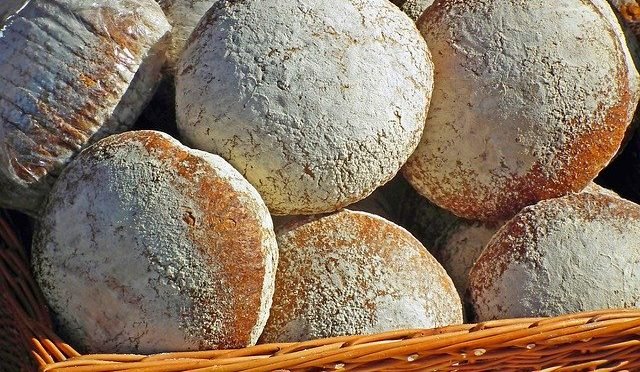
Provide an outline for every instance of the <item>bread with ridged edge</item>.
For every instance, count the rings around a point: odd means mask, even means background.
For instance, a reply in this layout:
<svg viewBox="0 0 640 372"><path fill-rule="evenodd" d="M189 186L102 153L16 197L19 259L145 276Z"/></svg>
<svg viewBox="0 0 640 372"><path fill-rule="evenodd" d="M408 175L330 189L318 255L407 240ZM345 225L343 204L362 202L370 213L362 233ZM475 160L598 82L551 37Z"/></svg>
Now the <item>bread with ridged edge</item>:
<svg viewBox="0 0 640 372"><path fill-rule="evenodd" d="M15 209L37 216L55 179L73 157L90 144L108 135L130 129L156 89L165 59L165 36L171 28L160 8L153 0L42 0L36 1L14 0L1 0L0 5L0 173L0 206Z"/></svg>

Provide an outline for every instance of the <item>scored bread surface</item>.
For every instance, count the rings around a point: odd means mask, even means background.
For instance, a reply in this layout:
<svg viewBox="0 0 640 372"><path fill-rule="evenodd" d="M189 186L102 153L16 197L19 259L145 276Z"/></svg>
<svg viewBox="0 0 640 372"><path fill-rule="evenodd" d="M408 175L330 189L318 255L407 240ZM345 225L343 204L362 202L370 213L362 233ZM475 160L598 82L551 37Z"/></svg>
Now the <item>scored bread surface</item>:
<svg viewBox="0 0 640 372"><path fill-rule="evenodd" d="M2 85L0 98L0 205L36 215L56 177L71 158L90 143L109 134L130 128L155 89L164 59L162 38L171 29L159 6L151 0L83 1L40 0L36 1L3 0L0 10L0 51L0 78Z"/></svg>

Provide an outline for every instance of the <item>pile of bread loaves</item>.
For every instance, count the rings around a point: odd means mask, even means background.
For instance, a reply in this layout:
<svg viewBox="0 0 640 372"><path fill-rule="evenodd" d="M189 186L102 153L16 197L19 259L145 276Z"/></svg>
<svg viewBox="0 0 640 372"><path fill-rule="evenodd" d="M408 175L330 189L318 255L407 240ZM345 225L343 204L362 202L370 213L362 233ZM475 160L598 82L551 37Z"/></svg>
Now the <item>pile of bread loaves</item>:
<svg viewBox="0 0 640 372"><path fill-rule="evenodd" d="M5 0L0 5L0 206L25 212L37 220L32 250L32 270L53 312L59 332L82 351L147 353L214 348L239 348L259 342L282 342L410 328L432 328L463 322L463 300L471 305L468 320L553 315L602 308L640 306L640 206L592 182L634 135L633 118L640 95L640 77L634 62L640 50L628 23L640 17L640 7L633 1L577 0L446 0L424 1L342 0ZM174 96L178 138L156 130L137 130L136 121L164 78L173 82L161 93Z"/></svg>

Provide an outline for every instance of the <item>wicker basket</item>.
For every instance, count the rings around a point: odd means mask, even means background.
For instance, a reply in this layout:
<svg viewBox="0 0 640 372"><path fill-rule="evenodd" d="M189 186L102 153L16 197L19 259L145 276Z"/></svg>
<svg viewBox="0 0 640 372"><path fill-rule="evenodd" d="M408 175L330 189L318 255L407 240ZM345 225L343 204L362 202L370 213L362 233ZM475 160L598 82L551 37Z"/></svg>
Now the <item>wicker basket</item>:
<svg viewBox="0 0 640 372"><path fill-rule="evenodd" d="M379 371L385 370L400 371L507 371L511 370L562 371L590 370L605 371L627 371L640 370L640 310L610 310L568 315L554 318L512 319L426 330L402 330L374 335L341 337L297 343L260 345L237 350L217 350L198 352L169 353L149 356L139 355L81 355L55 335L44 301L29 272L27 254L6 219L0 215L0 371L63 371L67 372L104 371L292 371L312 370Z"/></svg>

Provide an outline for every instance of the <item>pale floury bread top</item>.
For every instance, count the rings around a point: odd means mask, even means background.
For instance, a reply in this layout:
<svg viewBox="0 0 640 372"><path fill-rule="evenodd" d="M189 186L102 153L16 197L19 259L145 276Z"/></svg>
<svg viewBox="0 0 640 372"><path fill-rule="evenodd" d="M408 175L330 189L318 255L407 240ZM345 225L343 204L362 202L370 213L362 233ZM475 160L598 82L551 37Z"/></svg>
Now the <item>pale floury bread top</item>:
<svg viewBox="0 0 640 372"><path fill-rule="evenodd" d="M177 141L159 132L141 131L112 136L102 140L79 155L61 176L52 191L34 240L33 255L34 274L54 313L63 335L85 352L151 353L215 348L239 348L255 343L266 321L271 303L278 252L271 220L266 207L255 189L234 169L220 157L184 147Z"/></svg>
<svg viewBox="0 0 640 372"><path fill-rule="evenodd" d="M405 167L405 175L417 190L437 204L464 218L488 220L508 219L525 206L546 199L581 190L605 167L617 152L625 136L639 98L638 77L621 28L610 6L603 0L529 0L436 0L417 24L431 49L435 68L435 88L422 142Z"/></svg>
<svg viewBox="0 0 640 372"><path fill-rule="evenodd" d="M423 128L433 83L432 68L428 48L412 21L388 0L346 0L291 1L263 0L259 1L218 1L210 10L194 32L179 65L176 78L178 127L185 141L198 148L218 154L235 166L259 191L274 215L309 214L333 211L362 199L394 176L418 144Z"/></svg>

